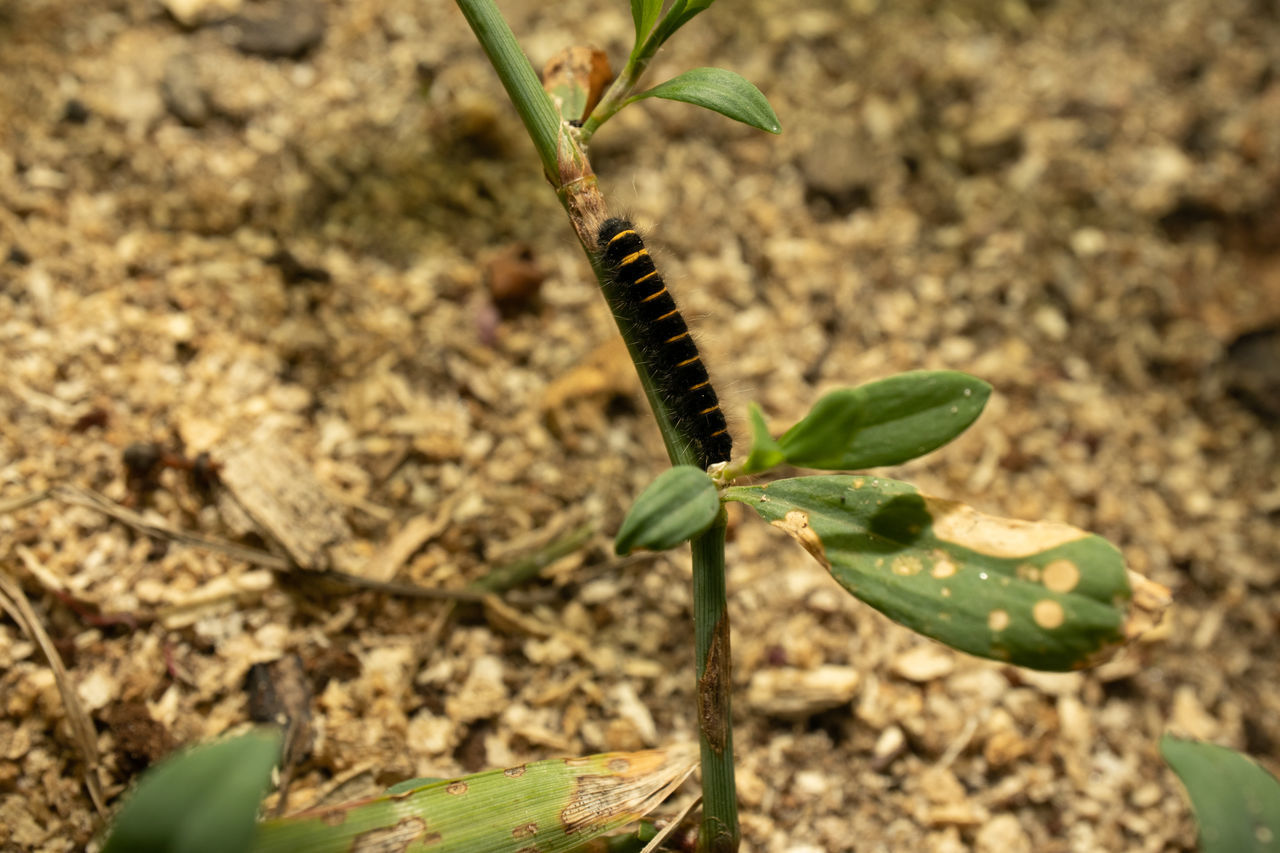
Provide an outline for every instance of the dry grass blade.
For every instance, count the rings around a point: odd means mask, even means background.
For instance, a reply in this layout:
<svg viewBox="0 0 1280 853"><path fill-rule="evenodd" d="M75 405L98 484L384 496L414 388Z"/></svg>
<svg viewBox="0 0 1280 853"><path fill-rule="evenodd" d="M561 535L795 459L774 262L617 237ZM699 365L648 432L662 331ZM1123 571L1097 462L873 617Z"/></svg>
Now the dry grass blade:
<svg viewBox="0 0 1280 853"><path fill-rule="evenodd" d="M105 814L105 800L97 775L99 759L94 725L82 706L70 677L54 645L20 586L7 572L0 570L0 605L41 649L49 663L67 714L73 738L82 755L85 766L84 781L95 807L100 814Z"/></svg>
<svg viewBox="0 0 1280 853"><path fill-rule="evenodd" d="M51 490L52 496L66 503L82 506L96 510L115 519L140 532L153 537L220 552L235 559L279 571L289 570L292 565L288 560L268 552L173 528L150 521L140 514L91 491L68 485L60 485Z"/></svg>
<svg viewBox="0 0 1280 853"><path fill-rule="evenodd" d="M675 816L666 825L654 838L649 841L639 853L652 853L677 829L687 816L702 800L701 794L693 799Z"/></svg>

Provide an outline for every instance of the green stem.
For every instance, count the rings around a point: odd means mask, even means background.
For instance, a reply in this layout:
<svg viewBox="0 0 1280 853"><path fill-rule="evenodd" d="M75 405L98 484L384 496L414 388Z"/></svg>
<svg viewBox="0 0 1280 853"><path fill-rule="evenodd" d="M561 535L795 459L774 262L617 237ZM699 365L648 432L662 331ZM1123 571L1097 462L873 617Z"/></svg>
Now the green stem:
<svg viewBox="0 0 1280 853"><path fill-rule="evenodd" d="M631 100L636 85L663 42L650 36L640 49L628 57L628 61L581 127L579 137L583 145L586 145L598 128Z"/></svg>
<svg viewBox="0 0 1280 853"><path fill-rule="evenodd" d="M703 824L700 850L715 853L733 853L738 849L739 835L733 765L729 693L731 685L728 622L724 573L725 518L722 510L716 524L693 540L694 608L698 708L703 778ZM594 254L595 228L605 215L605 205L578 140L565 131L557 111L492 0L455 0L492 63L531 136L547 174L558 193L608 300L611 284ZM616 322L628 348L673 464L698 464L692 445L675 426L675 415L662 400L642 357L637 333L623 317ZM615 82L579 138L584 139L606 118L620 108L660 42L630 60L622 76Z"/></svg>
<svg viewBox="0 0 1280 853"><path fill-rule="evenodd" d="M725 549L726 517L723 508L715 524L692 541L693 585L697 683L697 703L699 718L703 799L703 817L699 849L705 853L735 853L740 841L733 759L730 695L731 683L731 662L725 578Z"/></svg>
<svg viewBox="0 0 1280 853"><path fill-rule="evenodd" d="M559 175L557 153L561 127L560 116L511 30L492 0L456 0L457 4L489 58L510 98L527 129L548 176Z"/></svg>

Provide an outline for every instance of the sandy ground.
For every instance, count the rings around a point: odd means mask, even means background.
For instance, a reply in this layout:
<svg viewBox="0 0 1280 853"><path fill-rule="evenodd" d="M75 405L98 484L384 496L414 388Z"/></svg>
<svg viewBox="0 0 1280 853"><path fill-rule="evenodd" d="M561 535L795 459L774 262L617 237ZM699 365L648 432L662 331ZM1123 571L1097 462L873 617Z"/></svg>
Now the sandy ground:
<svg viewBox="0 0 1280 853"><path fill-rule="evenodd" d="M0 514L0 571L22 587L92 725L78 740L46 657L11 617L0 618L0 850L76 850L100 824L83 782L87 765L111 805L140 770L172 749L262 716L261 678L290 681L304 713L288 808L364 794L401 779L689 739L694 727L688 550L640 560L613 559L609 540L630 498L666 464L658 438L586 264L514 114L456 8L442 0L273 3L15 0L0 10L0 503L56 486L53 498ZM996 387L985 415L955 444L889 474L995 514L1071 522L1117 542L1133 569L1175 590L1166 626L1096 671L1046 677L961 656L908 633L850 598L802 551L733 507L728 555L744 849L754 851L1190 851L1195 833L1179 785L1157 756L1158 736L1171 730L1233 746L1280 770L1280 484L1277 479L1280 282L1280 8L1272 1L720 2L678 36L652 70L655 82L691 66L727 66L759 84L785 127L775 138L681 104L629 107L596 137L591 156L611 205L640 221L699 337L741 448L749 400L782 429L825 391L913 368L959 368ZM632 23L625 2L500 3L537 66L566 44L595 43L621 63ZM318 582L325 568L401 584L457 589L499 565L545 553L586 524L594 533L506 596L504 612ZM87 489L159 526L257 549L250 555L153 538L93 508ZM830 698L795 718L779 716L780 684L806 677ZM206 483L203 452L238 489L239 509ZM293 513L244 512L256 482L290 486L257 499ZM287 556L303 570L278 575L262 549Z"/></svg>

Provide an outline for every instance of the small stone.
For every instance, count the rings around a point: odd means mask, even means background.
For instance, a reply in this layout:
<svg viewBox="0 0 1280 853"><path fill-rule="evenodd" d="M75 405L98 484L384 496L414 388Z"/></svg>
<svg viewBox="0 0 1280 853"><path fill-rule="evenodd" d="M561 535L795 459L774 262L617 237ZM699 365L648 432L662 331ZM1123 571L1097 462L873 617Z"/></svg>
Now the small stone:
<svg viewBox="0 0 1280 853"><path fill-rule="evenodd" d="M87 711L95 711L106 706L116 695L118 691L118 683L104 670L95 670L81 681L77 688L77 693L83 705Z"/></svg>
<svg viewBox="0 0 1280 853"><path fill-rule="evenodd" d="M648 708L638 697L633 686L628 682L621 682L609 691L609 697L615 705L614 710L620 719L626 721L635 732L639 743L634 749L657 746L658 736L657 727Z"/></svg>
<svg viewBox="0 0 1280 853"><path fill-rule="evenodd" d="M255 4L252 13L237 15L230 22L235 47L243 53L274 59L299 59L318 44L324 35L325 23L323 8L312 0L282 0L278 2Z"/></svg>
<svg viewBox="0 0 1280 853"><path fill-rule="evenodd" d="M855 694L860 680L859 672L850 667L827 665L810 670L791 668L764 669L753 675L747 691L747 702L762 713L785 718L803 718L850 703Z"/></svg>
<svg viewBox="0 0 1280 853"><path fill-rule="evenodd" d="M899 677L912 682L922 683L946 677L953 671L955 663L954 654L940 646L931 644L917 646L898 655L891 664L891 672Z"/></svg>
<svg viewBox="0 0 1280 853"><path fill-rule="evenodd" d="M1077 230L1071 235L1070 244L1073 251L1078 257L1085 259L1091 258L1103 252L1107 245L1107 238L1105 233L1098 229L1090 227L1086 227Z"/></svg>
<svg viewBox="0 0 1280 853"><path fill-rule="evenodd" d="M962 803L967 799L964 787L952 771L943 767L935 766L927 769L920 776L919 781L924 795L933 805L945 805Z"/></svg>
<svg viewBox="0 0 1280 853"><path fill-rule="evenodd" d="M1032 745L1017 729L1012 717L1002 709L998 709L992 713L987 725L989 733L983 746L983 756L993 768L1007 767L1030 751Z"/></svg>
<svg viewBox="0 0 1280 853"><path fill-rule="evenodd" d="M445 708L447 715L456 722L462 723L495 717L501 712L508 702L508 692L503 679L503 666L500 660L493 656L482 656L476 660L466 680L456 694L446 699Z"/></svg>
<svg viewBox="0 0 1280 853"><path fill-rule="evenodd" d="M242 0L160 0L168 13L181 25L188 28L194 28L223 20L237 12L242 4Z"/></svg>
<svg viewBox="0 0 1280 853"><path fill-rule="evenodd" d="M818 217L826 219L847 217L857 209L873 206L872 190L886 164L874 156L876 146L853 122L837 122L825 129L824 133L799 157L796 164L804 180L806 203Z"/></svg>
<svg viewBox="0 0 1280 853"><path fill-rule="evenodd" d="M975 853L1029 853L1032 849L1031 840L1014 815L1010 814L1001 814L995 816L977 832L974 848Z"/></svg>
<svg viewBox="0 0 1280 853"><path fill-rule="evenodd" d="M1034 326L1051 341L1060 342L1066 339L1069 329L1069 325L1066 319L1060 311L1052 306L1044 305L1036 309L1032 318Z"/></svg>
<svg viewBox="0 0 1280 853"><path fill-rule="evenodd" d="M903 731L898 725L893 725L882 731L873 748L873 754L872 767L877 770L882 770L890 764L906 750L906 739Z"/></svg>
<svg viewBox="0 0 1280 853"><path fill-rule="evenodd" d="M87 122L91 114L87 106L80 100L76 98L71 98L66 101L63 112L62 120L67 123L77 125L83 125Z"/></svg>
<svg viewBox="0 0 1280 853"><path fill-rule="evenodd" d="M1144 809L1153 807L1164 798L1165 794L1161 786L1154 782L1148 782L1135 789L1130 796L1130 801L1134 807Z"/></svg>
<svg viewBox="0 0 1280 853"><path fill-rule="evenodd" d="M969 853L969 847L964 843L955 827L949 827L940 832L930 833L925 840L924 850L928 853Z"/></svg>
<svg viewBox="0 0 1280 853"><path fill-rule="evenodd" d="M796 774L794 778L793 791L797 794L810 799L821 797L832 787L832 781L820 772L811 770L802 770Z"/></svg>
<svg viewBox="0 0 1280 853"><path fill-rule="evenodd" d="M175 55L166 63L161 84L161 92L165 105L173 115L186 124L195 127L202 126L209 119L210 109L206 93L201 84L195 59L190 54L180 53Z"/></svg>
<svg viewBox="0 0 1280 853"><path fill-rule="evenodd" d="M1025 116L1012 109L1006 109L993 116L984 117L968 128L964 136L961 163L966 170L973 173L997 171L1018 161L1024 153L1025 145L1022 133Z"/></svg>
<svg viewBox="0 0 1280 853"><path fill-rule="evenodd" d="M493 301L503 316L509 317L529 308L535 301L542 284L547 277L546 273L537 262L529 244L519 243L507 247L489 262L485 270L485 278Z"/></svg>
<svg viewBox="0 0 1280 853"><path fill-rule="evenodd" d="M1171 718L1171 727L1177 734L1189 736L1198 740L1210 741L1217 737L1221 728L1220 724L1205 708L1196 695L1194 687L1184 685L1175 690Z"/></svg>

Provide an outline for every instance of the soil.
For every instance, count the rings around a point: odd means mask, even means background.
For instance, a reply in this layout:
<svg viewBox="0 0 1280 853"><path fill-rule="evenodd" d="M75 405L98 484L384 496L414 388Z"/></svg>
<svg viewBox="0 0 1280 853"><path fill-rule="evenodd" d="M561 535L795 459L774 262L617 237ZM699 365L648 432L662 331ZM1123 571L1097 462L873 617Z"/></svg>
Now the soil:
<svg viewBox="0 0 1280 853"><path fill-rule="evenodd" d="M660 440L585 261L510 104L455 6L442 1L19 0L0 9L0 572L19 584L92 725L82 738L41 647L11 614L0 618L0 849L64 851L92 846L101 821L84 784L91 774L110 809L143 769L174 749L285 709L299 720L287 809L368 794L402 779L691 739L694 726L689 552L617 560L609 541L631 498L667 464ZM742 450L750 400L781 430L826 391L918 367L963 369L996 388L984 416L954 444L886 474L1000 516L1070 522L1116 542L1132 569L1174 590L1165 624L1096 670L1041 675L955 654L896 626L845 594L805 552L734 505L727 551L744 851L1163 851L1195 848L1189 805L1157 750L1168 730L1239 748L1280 771L1280 391L1280 8L1273 0L720 2L677 35L650 71L654 82L705 64L737 70L765 91L784 127L777 138L682 103L645 102L623 110L593 141L591 157L611 207L639 221L697 335ZM622 64L632 24L625 2L511 2L500 5L537 68L563 46L590 42ZM538 577L505 593L500 610L332 583L332 570L380 583L456 589L527 555L546 557ZM798 683L834 699L797 707L785 700ZM586 543L553 551L586 524Z"/></svg>

